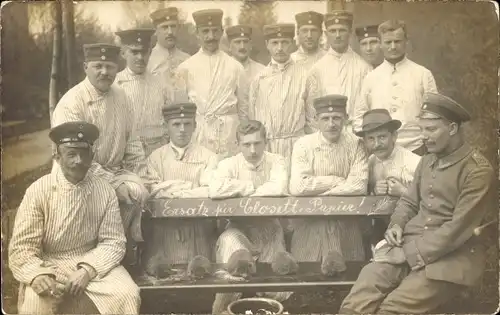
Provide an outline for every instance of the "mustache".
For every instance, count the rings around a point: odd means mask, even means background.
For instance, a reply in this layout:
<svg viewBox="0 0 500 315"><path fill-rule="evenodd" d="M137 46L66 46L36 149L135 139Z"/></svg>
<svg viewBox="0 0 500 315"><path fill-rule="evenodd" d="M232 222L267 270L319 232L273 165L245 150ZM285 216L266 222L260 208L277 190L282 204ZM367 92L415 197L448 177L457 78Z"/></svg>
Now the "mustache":
<svg viewBox="0 0 500 315"><path fill-rule="evenodd" d="M248 51L249 50L242 48L244 49L239 49L238 52L241 53L247 53Z"/></svg>
<svg viewBox="0 0 500 315"><path fill-rule="evenodd" d="M112 80L112 77L108 75L101 75L103 76L99 76L98 79L99 80Z"/></svg>

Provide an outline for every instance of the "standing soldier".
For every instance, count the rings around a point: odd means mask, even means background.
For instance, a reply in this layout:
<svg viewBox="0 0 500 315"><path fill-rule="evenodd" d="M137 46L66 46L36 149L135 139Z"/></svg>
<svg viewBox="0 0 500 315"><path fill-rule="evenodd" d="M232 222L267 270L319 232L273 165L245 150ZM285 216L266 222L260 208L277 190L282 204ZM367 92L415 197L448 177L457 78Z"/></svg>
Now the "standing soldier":
<svg viewBox="0 0 500 315"><path fill-rule="evenodd" d="M360 27L356 28L355 32L359 42L361 56L374 68L380 65L384 59L383 57L383 53L381 49L381 43L380 38L378 32L378 25L366 25L368 26Z"/></svg>
<svg viewBox="0 0 500 315"><path fill-rule="evenodd" d="M148 195L147 191L140 176L146 176L144 151L140 142L133 137L133 111L123 90L113 85L117 73L120 48L116 46L107 44L90 44L84 46L84 54L85 58L84 67L86 78L67 92L60 100L53 114L52 127L71 121L83 121L91 123L97 126L101 132L101 136L96 141L94 145L94 163L89 171L107 180L115 189L120 205L125 232L129 241L142 242L141 225L141 215L144 203ZM54 162L54 171L60 171L58 165ZM128 245L134 244L128 241Z"/></svg>
<svg viewBox="0 0 500 315"><path fill-rule="evenodd" d="M176 80L180 81L179 85L182 85L190 101L197 105L197 128L193 136L193 140L218 154L225 155L232 155L237 153L236 134L236 129L240 121L248 120L248 86L243 66L233 58L219 49L220 41L223 32L222 23L223 12L219 9L199 10L192 14L196 25L197 35L200 41L201 47L199 51L180 65L177 70Z"/></svg>
<svg viewBox="0 0 500 315"><path fill-rule="evenodd" d="M321 48L319 44L322 32L323 15L317 12L311 11L299 13L295 16L297 27L297 34L299 45L299 47L297 51L291 54L291 58L296 62L303 64L306 70L310 70L314 64L327 53Z"/></svg>
<svg viewBox="0 0 500 315"><path fill-rule="evenodd" d="M157 42L151 53L147 68L149 72L155 75L166 75L168 79L172 79L176 68L184 61L191 56L176 47L177 35L179 28L178 9L175 7L169 7L152 12L150 16L156 28L156 38Z"/></svg>
<svg viewBox="0 0 500 315"><path fill-rule="evenodd" d="M406 58L407 33L405 22L396 20L390 20L381 24L378 29L382 42L381 46L385 57L385 61L365 78L360 96L355 104L354 127L355 132L360 128L363 114L370 109L381 108L387 109L394 118L402 121L402 126L399 131L398 144L410 150L419 155L423 155L425 151L416 117L418 116L425 92L437 92L436 84L432 73L426 68Z"/></svg>
<svg viewBox="0 0 500 315"><path fill-rule="evenodd" d="M289 159L291 155L293 144L298 138L309 132L314 116L314 109L306 107L304 99L304 91L306 76L302 65L294 62L290 57L292 47L295 28L293 24L278 24L274 25L265 25L264 30L266 44L272 58L270 63L252 82L249 95L250 117L261 122L266 126L268 139L267 150L273 153L279 154Z"/></svg>
<svg viewBox="0 0 500 315"><path fill-rule="evenodd" d="M122 56L126 62L126 68L117 74L116 82L118 86L122 88L127 96L133 108L133 114L135 118L135 128L136 135L141 140L146 156L147 156L155 149L160 147L168 142L168 138L161 114L163 106L171 103L172 93L162 81L145 70L151 51L150 44L154 30L142 29L131 29L115 33L120 37L122 49Z"/></svg>
<svg viewBox="0 0 500 315"><path fill-rule="evenodd" d="M325 15L324 23L326 30L330 48L325 56L320 59L312 68L307 80L306 87L308 102L312 103L315 98L330 94L337 94L347 96L348 100L347 107L348 121L352 117L354 105L361 89L362 81L368 72L372 70L371 66L349 46L349 41L352 30L353 16L351 12L341 10L339 11L333 11Z"/></svg>
<svg viewBox="0 0 500 315"><path fill-rule="evenodd" d="M245 74L248 82L251 82L254 77L263 70L265 66L260 63L253 60L249 57L252 49L252 42L251 38L252 34L252 30L251 26L243 25L236 25L227 28L226 33L229 43L229 47L231 55L242 64L245 70Z"/></svg>

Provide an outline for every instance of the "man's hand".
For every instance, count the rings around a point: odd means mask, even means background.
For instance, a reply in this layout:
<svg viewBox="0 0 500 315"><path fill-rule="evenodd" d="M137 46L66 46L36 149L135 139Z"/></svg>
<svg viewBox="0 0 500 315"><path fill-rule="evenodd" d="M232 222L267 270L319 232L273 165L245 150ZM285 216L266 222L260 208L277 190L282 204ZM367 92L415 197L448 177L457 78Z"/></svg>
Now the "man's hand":
<svg viewBox="0 0 500 315"><path fill-rule="evenodd" d="M401 182L396 179L392 177L391 177L387 179L388 186L388 190L387 190L389 195L394 196L400 197L406 192L406 188L405 187Z"/></svg>
<svg viewBox="0 0 500 315"><path fill-rule="evenodd" d="M119 201L128 205L133 204L133 200L131 196L130 195L129 190L125 183L121 183L116 190L116 194Z"/></svg>
<svg viewBox="0 0 500 315"><path fill-rule="evenodd" d="M374 190L376 195L386 195L388 192L388 188L389 186L387 181L385 180L380 180L376 182Z"/></svg>
<svg viewBox="0 0 500 315"><path fill-rule="evenodd" d="M87 271L83 268L79 268L79 269L70 275L66 283L65 289L65 293L66 292L74 296L78 296L82 294L84 292L90 281L90 276Z"/></svg>
<svg viewBox="0 0 500 315"><path fill-rule="evenodd" d="M48 275L43 274L45 275L40 275L35 278L32 282L31 286L32 288L35 292L36 293L41 296L45 296L50 294L55 291L56 287L56 282L54 278Z"/></svg>
<svg viewBox="0 0 500 315"><path fill-rule="evenodd" d="M406 262L406 258L403 249L400 247L394 247L387 243L379 247L374 250L373 257L372 261L382 263L387 263L397 265Z"/></svg>
<svg viewBox="0 0 500 315"><path fill-rule="evenodd" d="M385 239L390 245L400 247L402 246L403 236L403 230L399 225L395 224L385 232L385 236L384 234Z"/></svg>

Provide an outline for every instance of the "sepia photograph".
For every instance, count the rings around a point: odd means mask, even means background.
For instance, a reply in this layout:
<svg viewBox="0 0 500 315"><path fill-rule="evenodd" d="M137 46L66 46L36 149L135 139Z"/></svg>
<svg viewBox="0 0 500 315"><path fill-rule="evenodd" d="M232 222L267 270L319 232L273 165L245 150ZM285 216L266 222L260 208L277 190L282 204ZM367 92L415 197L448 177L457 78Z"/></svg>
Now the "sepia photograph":
<svg viewBox="0 0 500 315"><path fill-rule="evenodd" d="M0 78L1 134L1 212L2 312L8 314L492 314L499 312L500 92L499 5L494 1L338 0L236 0L20 1L1 2Z"/></svg>

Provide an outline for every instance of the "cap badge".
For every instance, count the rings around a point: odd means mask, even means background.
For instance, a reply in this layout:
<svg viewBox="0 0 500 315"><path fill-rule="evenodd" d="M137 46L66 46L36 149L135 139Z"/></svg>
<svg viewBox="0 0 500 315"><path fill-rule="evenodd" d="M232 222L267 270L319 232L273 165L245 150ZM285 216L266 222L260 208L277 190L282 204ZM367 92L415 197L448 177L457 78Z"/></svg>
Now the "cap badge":
<svg viewBox="0 0 500 315"><path fill-rule="evenodd" d="M308 20L308 23L311 24L312 24L312 20Z"/></svg>
<svg viewBox="0 0 500 315"><path fill-rule="evenodd" d="M102 47L101 52L105 53L103 52L106 52L106 50L107 49L103 48Z"/></svg>
<svg viewBox="0 0 500 315"><path fill-rule="evenodd" d="M170 20L170 16L166 16L166 20Z"/></svg>
<svg viewBox="0 0 500 315"><path fill-rule="evenodd" d="M181 106L180 109L181 111L184 110L184 106Z"/></svg>
<svg viewBox="0 0 500 315"><path fill-rule="evenodd" d="M245 34L243 32L239 35L242 37L244 37Z"/></svg>
<svg viewBox="0 0 500 315"><path fill-rule="evenodd" d="M210 22L209 20L208 25L211 26L212 24L211 20Z"/></svg>
<svg viewBox="0 0 500 315"><path fill-rule="evenodd" d="M79 129L82 130L83 130L83 125L79 125Z"/></svg>
<svg viewBox="0 0 500 315"><path fill-rule="evenodd" d="M364 36L365 38L368 37L368 33L365 33Z"/></svg>
<svg viewBox="0 0 500 315"><path fill-rule="evenodd" d="M329 107L328 111L329 110L331 113L333 111L333 107Z"/></svg>
<svg viewBox="0 0 500 315"><path fill-rule="evenodd" d="M367 27L364 27L364 31L367 32Z"/></svg>
<svg viewBox="0 0 500 315"><path fill-rule="evenodd" d="M82 139L83 137L83 133L80 132L77 134L78 138Z"/></svg>
<svg viewBox="0 0 500 315"><path fill-rule="evenodd" d="M244 32L244 28L240 28L241 32Z"/></svg>
<svg viewBox="0 0 500 315"><path fill-rule="evenodd" d="M181 112L180 117L184 117L185 116L183 112L182 114Z"/></svg>
<svg viewBox="0 0 500 315"><path fill-rule="evenodd" d="M277 34L278 37L281 37L282 35L279 31Z"/></svg>
<svg viewBox="0 0 500 315"><path fill-rule="evenodd" d="M334 23L335 21L335 23L339 23L339 19L335 19Z"/></svg>
<svg viewBox="0 0 500 315"><path fill-rule="evenodd" d="M422 108L425 109L427 108L427 104L424 104Z"/></svg>
<svg viewBox="0 0 500 315"><path fill-rule="evenodd" d="M101 60L106 60L106 56L101 56Z"/></svg>
<svg viewBox="0 0 500 315"><path fill-rule="evenodd" d="M142 41L140 37L138 39L137 37L137 42L141 42Z"/></svg>

